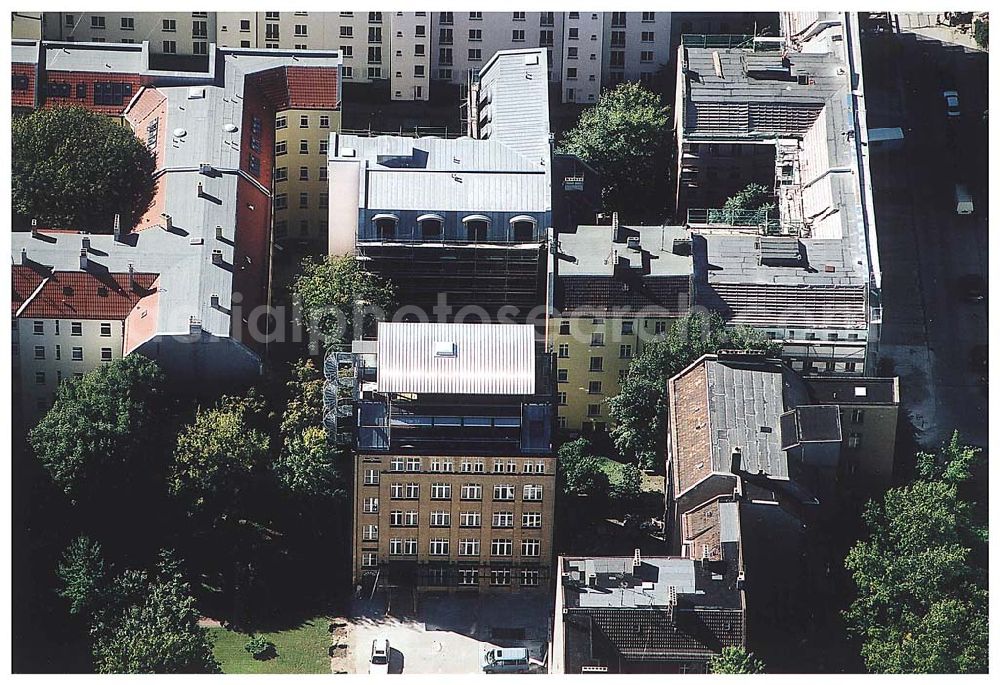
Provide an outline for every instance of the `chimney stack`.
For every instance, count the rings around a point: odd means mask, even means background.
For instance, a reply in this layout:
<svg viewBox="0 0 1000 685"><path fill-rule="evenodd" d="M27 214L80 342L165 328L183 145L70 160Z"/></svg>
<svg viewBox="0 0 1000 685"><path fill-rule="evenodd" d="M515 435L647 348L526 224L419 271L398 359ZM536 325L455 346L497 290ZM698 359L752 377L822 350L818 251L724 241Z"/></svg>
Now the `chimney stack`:
<svg viewBox="0 0 1000 685"><path fill-rule="evenodd" d="M620 230L619 221L617 212L612 212L612 222L613 242L622 242L622 238Z"/></svg>
<svg viewBox="0 0 1000 685"><path fill-rule="evenodd" d="M137 283L135 277L135 273L134 268L132 263L128 263L128 272L129 276L130 286L133 290L137 289Z"/></svg>
<svg viewBox="0 0 1000 685"><path fill-rule="evenodd" d="M216 239L218 240L222 240L224 236L223 231L223 229L221 225L217 225L216 228Z"/></svg>
<svg viewBox="0 0 1000 685"><path fill-rule="evenodd" d="M89 265L88 254L86 249L81 249L80 254L80 269L86 271Z"/></svg>
<svg viewBox="0 0 1000 685"><path fill-rule="evenodd" d="M223 261L223 255L221 250L213 250L212 255L212 263L215 265L222 265Z"/></svg>
<svg viewBox="0 0 1000 685"><path fill-rule="evenodd" d="M203 197L204 193L204 190L203 185L200 181L197 185L197 194L199 198Z"/></svg>
<svg viewBox="0 0 1000 685"><path fill-rule="evenodd" d="M220 299L218 294L212 294L211 297L211 307L214 309L219 309L220 305Z"/></svg>
<svg viewBox="0 0 1000 685"><path fill-rule="evenodd" d="M38 238L39 236L38 227L38 223L37 219L31 219L31 232L32 238Z"/></svg>
<svg viewBox="0 0 1000 685"><path fill-rule="evenodd" d="M741 470L742 465L741 462L742 458L741 451L741 447L734 447L731 458L731 472L734 474L738 474Z"/></svg>
<svg viewBox="0 0 1000 685"><path fill-rule="evenodd" d="M163 217L164 221L165 230L171 231L173 227L172 218L171 214L163 213L160 215Z"/></svg>
<svg viewBox="0 0 1000 685"><path fill-rule="evenodd" d="M116 213L114 217L113 232L115 242L120 242L122 237L121 231L120 214Z"/></svg>
<svg viewBox="0 0 1000 685"><path fill-rule="evenodd" d="M202 320L196 317L191 316L189 320L189 331L190 335L195 336L200 336L202 332Z"/></svg>
<svg viewBox="0 0 1000 685"><path fill-rule="evenodd" d="M22 248L21 253L21 262L20 260L21 265L27 265L28 263L27 251L26 248Z"/></svg>
<svg viewBox="0 0 1000 685"><path fill-rule="evenodd" d="M86 236L82 238L82 250L89 252L91 245L90 237Z"/></svg>
<svg viewBox="0 0 1000 685"><path fill-rule="evenodd" d="M638 547L634 551L633 563L632 564L633 571L633 575L641 568L642 562L641 555L641 551Z"/></svg>

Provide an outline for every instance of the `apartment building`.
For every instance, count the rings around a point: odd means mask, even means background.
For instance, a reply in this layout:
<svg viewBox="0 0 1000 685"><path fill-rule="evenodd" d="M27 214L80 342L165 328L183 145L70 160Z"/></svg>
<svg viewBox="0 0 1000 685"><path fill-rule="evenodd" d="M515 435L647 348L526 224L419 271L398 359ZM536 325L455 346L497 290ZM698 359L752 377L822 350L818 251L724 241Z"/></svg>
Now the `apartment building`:
<svg viewBox="0 0 1000 685"><path fill-rule="evenodd" d="M41 411L41 398L51 401L51 385L94 363L135 352L156 359L176 382L206 381L218 385L245 381L259 373L266 338L260 324L268 299L276 112L332 112L340 109L339 54L213 49L207 72L171 72L149 68L149 45L14 41L12 48L12 71L15 85L15 106L28 109L70 102L122 120L146 143L155 157L157 182L152 204L134 226L87 227L91 232L37 228L12 234L12 261L19 266L14 278L24 300L17 316L19 336L31 336L19 348L22 380L31 380L33 410ZM28 287L36 280L42 287L32 298ZM43 341L34 343L36 326Z"/></svg>
<svg viewBox="0 0 1000 685"><path fill-rule="evenodd" d="M209 12L44 12L44 40L75 42L140 44L147 41L152 54L208 55L210 43L216 42L217 31L216 14Z"/></svg>
<svg viewBox="0 0 1000 685"><path fill-rule="evenodd" d="M612 225L578 226L575 232L558 234L558 251L555 257L555 312L549 321L548 335L551 349L557 356L557 426L571 437L606 432L610 427L606 399L618 394L621 383L633 358L639 355L646 341L666 331L671 322L689 312L693 269L690 236L686 228L669 226L618 226L616 217Z"/></svg>
<svg viewBox="0 0 1000 685"><path fill-rule="evenodd" d="M771 38L693 36L679 48L677 92L675 111L678 150L677 205L680 218L692 229L696 276L695 303L723 313L730 322L761 328L783 345L783 356L802 373L874 373L881 324L880 271L866 147L857 143L867 139L855 17L849 14L821 13L794 35ZM773 192L772 208L750 211L723 211L723 202L751 182L761 183Z"/></svg>
<svg viewBox="0 0 1000 685"><path fill-rule="evenodd" d="M42 30L43 14L40 12L11 12L11 39L36 40L42 40Z"/></svg>
<svg viewBox="0 0 1000 685"><path fill-rule="evenodd" d="M341 190L330 204L330 254L356 254L368 268L392 279L398 285L401 306L419 307L429 316L440 305L450 307L447 321L467 307L492 318L504 307L514 307L513 318L523 322L534 307L543 304L546 285L545 239L552 222L552 190L545 50L535 49L497 53L482 69L472 100L474 128L469 138L333 135L330 142L330 182Z"/></svg>
<svg viewBox="0 0 1000 685"><path fill-rule="evenodd" d="M379 323L376 340L354 343L359 382L356 431L353 576L356 584L376 582L419 589L500 590L543 585L548 581L551 563L555 489L555 466L551 430L550 375L545 355L537 355L533 327L527 325Z"/></svg>
<svg viewBox="0 0 1000 685"><path fill-rule="evenodd" d="M699 535L714 539L714 555L703 557L645 556L637 549L632 557L558 557L559 582L556 586L553 638L549 674L612 673L707 673L709 659L727 647L746 647L746 631L743 560L741 550L739 508L738 502L717 502L699 518Z"/></svg>

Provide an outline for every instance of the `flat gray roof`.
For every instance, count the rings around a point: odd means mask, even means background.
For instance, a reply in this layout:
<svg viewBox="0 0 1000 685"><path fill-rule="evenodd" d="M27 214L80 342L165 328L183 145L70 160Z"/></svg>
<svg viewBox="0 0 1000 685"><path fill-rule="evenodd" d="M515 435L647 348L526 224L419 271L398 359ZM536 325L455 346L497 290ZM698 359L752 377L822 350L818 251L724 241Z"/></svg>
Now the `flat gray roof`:
<svg viewBox="0 0 1000 685"><path fill-rule="evenodd" d="M474 394L497 395L530 395L535 393L536 365L533 326L509 324L380 323L378 325L377 391L383 393Z"/></svg>
<svg viewBox="0 0 1000 685"><path fill-rule="evenodd" d="M615 271L615 255L638 260L640 253L629 249L626 242L614 243L614 227L607 225L592 226L579 226L574 233L561 233L557 236L560 254L573 259L560 258L558 269L560 276L612 276ZM664 226L622 226L624 235L638 238L641 251L648 254L648 271L643 277L670 276L689 276L692 272L693 264L691 255L673 254L673 240L690 240L690 232L683 226Z"/></svg>
<svg viewBox="0 0 1000 685"><path fill-rule="evenodd" d="M582 608L612 608L665 607L670 604L671 589L677 594L691 594L696 592L695 560L678 557L643 557L638 572L633 567L633 557L594 557L585 559L568 559L564 570L572 574L579 585L573 605ZM589 587L587 578L588 574L597 574L596 587Z"/></svg>

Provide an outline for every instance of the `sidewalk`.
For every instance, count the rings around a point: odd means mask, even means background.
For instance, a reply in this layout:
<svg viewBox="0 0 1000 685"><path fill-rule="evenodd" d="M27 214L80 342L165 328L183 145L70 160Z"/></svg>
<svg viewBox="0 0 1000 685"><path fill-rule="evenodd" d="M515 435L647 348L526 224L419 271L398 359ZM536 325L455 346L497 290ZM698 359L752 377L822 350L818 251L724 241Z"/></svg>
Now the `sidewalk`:
<svg viewBox="0 0 1000 685"><path fill-rule="evenodd" d="M953 27L943 24L944 13L896 13L895 16L900 32L912 33L943 42L959 45L977 51L983 51L975 42L972 28L965 32L960 31L957 27Z"/></svg>

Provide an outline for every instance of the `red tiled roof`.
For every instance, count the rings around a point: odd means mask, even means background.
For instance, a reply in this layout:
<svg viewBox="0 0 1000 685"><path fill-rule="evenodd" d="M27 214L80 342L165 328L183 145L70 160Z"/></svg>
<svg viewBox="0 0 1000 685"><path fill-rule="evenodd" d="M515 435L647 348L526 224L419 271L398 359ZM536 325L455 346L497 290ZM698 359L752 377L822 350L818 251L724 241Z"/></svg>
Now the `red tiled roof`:
<svg viewBox="0 0 1000 685"><path fill-rule="evenodd" d="M36 65L32 63L12 63L12 77L23 77L27 79L27 89L11 91L12 103L12 107L26 107L31 108L35 107L36 75Z"/></svg>
<svg viewBox="0 0 1000 685"><path fill-rule="evenodd" d="M158 275L151 273L134 273L138 290L132 290L128 273L111 273L99 275L80 271L57 271L52 274L38 293L25 307L20 317L93 319L106 320L123 320L142 296L147 294Z"/></svg>
<svg viewBox="0 0 1000 685"><path fill-rule="evenodd" d="M121 115L134 95L138 92L142 84L142 78L136 74L96 72L54 71L47 73L44 91L41 96L46 106L60 106L79 105L98 113L113 115ZM95 98L95 83L109 83L128 84L131 88L130 93L124 96L121 105L97 104ZM51 84L69 84L69 94L65 97L53 95L50 88ZM82 85L85 89L85 97L77 98L77 88Z"/></svg>
<svg viewBox="0 0 1000 685"><path fill-rule="evenodd" d="M674 429L672 450L673 456L674 491L676 497L712 473L710 424L708 414L708 383L704 360L669 381L670 409L670 422Z"/></svg>
<svg viewBox="0 0 1000 685"><path fill-rule="evenodd" d="M287 91L288 107L296 109L336 109L340 107L340 103L338 99L338 69L334 67L286 67Z"/></svg>
<svg viewBox="0 0 1000 685"><path fill-rule="evenodd" d="M44 279L44 275L29 266L17 264L12 266L12 314L14 314L20 307L34 292Z"/></svg>

